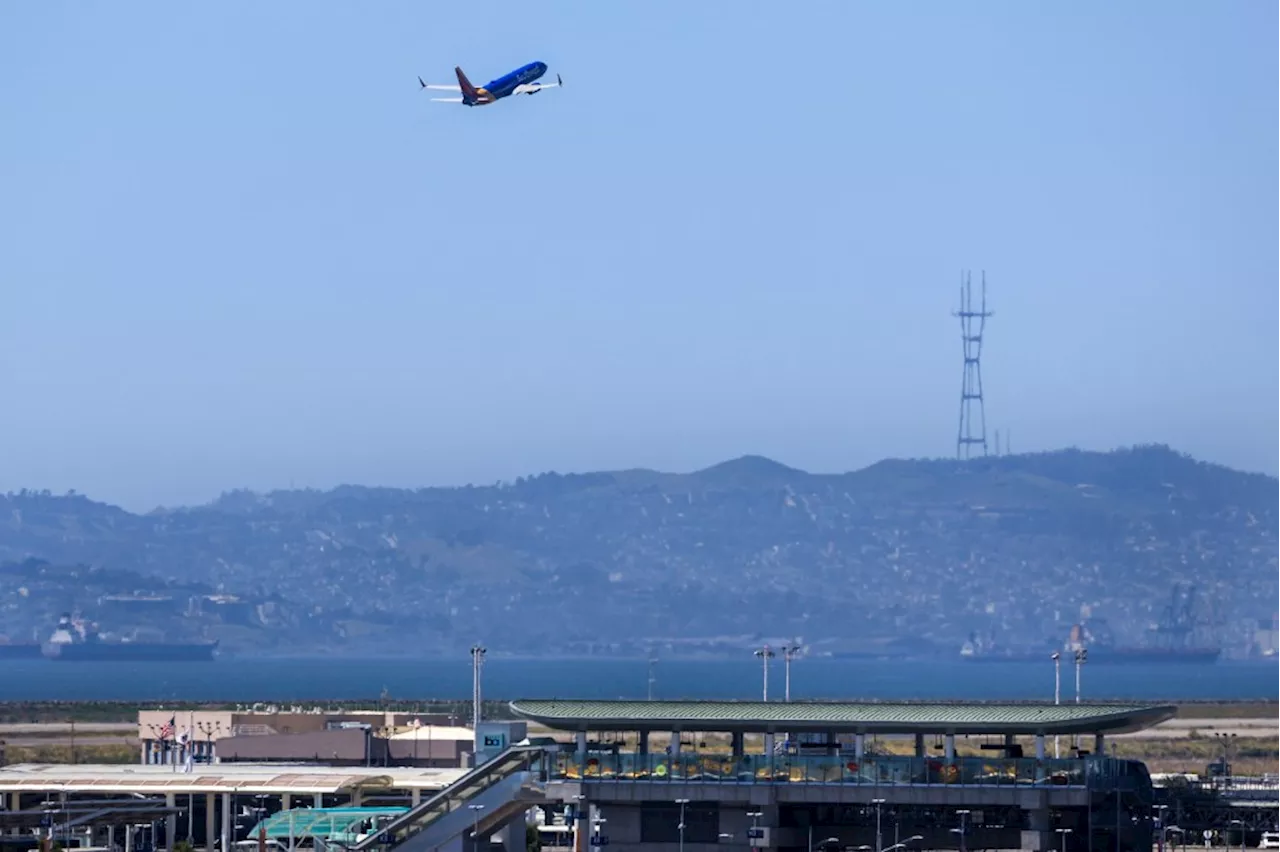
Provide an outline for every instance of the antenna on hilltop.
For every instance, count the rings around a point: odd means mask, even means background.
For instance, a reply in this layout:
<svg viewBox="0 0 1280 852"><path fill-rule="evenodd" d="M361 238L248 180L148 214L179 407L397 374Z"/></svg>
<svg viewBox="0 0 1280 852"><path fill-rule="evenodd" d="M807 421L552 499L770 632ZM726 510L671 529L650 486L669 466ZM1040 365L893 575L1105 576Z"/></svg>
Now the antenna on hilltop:
<svg viewBox="0 0 1280 852"><path fill-rule="evenodd" d="M973 310L970 273L964 272L960 291L960 310L951 312L961 321L964 361L959 426L957 440L957 458L963 460L970 459L973 445L980 445L983 457L987 455L987 447L984 404L980 360L986 318L995 315L986 309L986 291L985 272L982 273L980 308ZM974 420L974 408L978 414L976 426Z"/></svg>

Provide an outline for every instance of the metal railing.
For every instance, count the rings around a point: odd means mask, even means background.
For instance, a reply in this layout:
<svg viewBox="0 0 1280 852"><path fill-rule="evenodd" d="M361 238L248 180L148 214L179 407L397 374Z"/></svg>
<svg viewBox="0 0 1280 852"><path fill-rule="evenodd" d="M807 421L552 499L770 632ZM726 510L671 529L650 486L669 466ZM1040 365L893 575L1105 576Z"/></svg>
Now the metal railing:
<svg viewBox="0 0 1280 852"><path fill-rule="evenodd" d="M545 749L537 746L512 746L483 764L474 768L450 785L385 825L377 833L348 848L360 852L388 843L397 844L425 829L444 815L464 807L469 800L517 772L528 770L541 759Z"/></svg>

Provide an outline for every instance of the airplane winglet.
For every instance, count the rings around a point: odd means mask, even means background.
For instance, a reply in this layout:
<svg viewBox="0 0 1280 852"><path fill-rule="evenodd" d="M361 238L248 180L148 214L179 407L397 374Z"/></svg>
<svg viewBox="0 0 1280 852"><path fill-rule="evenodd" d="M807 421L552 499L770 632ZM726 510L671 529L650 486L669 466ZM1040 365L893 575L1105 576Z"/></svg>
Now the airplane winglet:
<svg viewBox="0 0 1280 852"><path fill-rule="evenodd" d="M425 82L421 77L422 76L418 76L418 79L422 88L424 89L427 88L427 84Z"/></svg>
<svg viewBox="0 0 1280 852"><path fill-rule="evenodd" d="M560 74L557 74L557 85L562 87L562 80Z"/></svg>

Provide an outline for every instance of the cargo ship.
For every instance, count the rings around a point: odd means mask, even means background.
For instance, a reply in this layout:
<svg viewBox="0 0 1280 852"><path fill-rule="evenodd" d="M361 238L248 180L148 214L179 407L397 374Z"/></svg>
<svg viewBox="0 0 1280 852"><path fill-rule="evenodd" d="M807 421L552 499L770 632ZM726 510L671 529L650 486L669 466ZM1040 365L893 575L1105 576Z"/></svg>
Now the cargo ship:
<svg viewBox="0 0 1280 852"><path fill-rule="evenodd" d="M1131 646L1088 645L1087 649L1087 664L1213 664L1220 658L1222 650L1214 647L1170 648ZM1043 662L1049 660L1053 650L1049 649L1039 652L1013 652L975 648L972 642L966 642L960 653L961 659L970 662L996 663L1005 662ZM1073 658L1074 650L1068 642L1060 651L1063 662L1070 662Z"/></svg>
<svg viewBox="0 0 1280 852"><path fill-rule="evenodd" d="M0 641L0 660L23 659L39 658L41 654L41 644L33 642L16 643L7 641Z"/></svg>
<svg viewBox="0 0 1280 852"><path fill-rule="evenodd" d="M142 641L131 639L108 641L100 638L95 626L64 613L49 639L40 646L41 655L51 660L80 662L213 662L218 642L177 643Z"/></svg>
<svg viewBox="0 0 1280 852"><path fill-rule="evenodd" d="M1020 662L1043 661L1056 651L1064 662L1072 661L1077 651L1085 651L1087 664L1213 664L1221 657L1222 649L1215 645L1197 645L1191 641L1201 620L1195 616L1196 590L1192 585L1174 584L1169 602L1164 608L1160 622L1149 629L1157 638L1157 644L1141 646L1123 646L1115 644L1112 633L1105 619L1092 617L1091 607L1082 607L1082 622L1072 625L1068 640L1060 647L1046 647L1039 651L1005 652L995 647L995 643L972 633L960 650L962 659L975 662Z"/></svg>

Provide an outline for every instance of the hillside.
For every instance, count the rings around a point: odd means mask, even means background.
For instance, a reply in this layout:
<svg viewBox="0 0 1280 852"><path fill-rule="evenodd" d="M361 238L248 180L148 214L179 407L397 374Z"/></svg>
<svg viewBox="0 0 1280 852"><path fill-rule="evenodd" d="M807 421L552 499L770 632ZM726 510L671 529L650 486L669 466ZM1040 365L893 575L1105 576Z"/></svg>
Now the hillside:
<svg viewBox="0 0 1280 852"><path fill-rule="evenodd" d="M1274 617L1277 597L1277 480L1192 460L1163 446L1096 453L1073 450L972 461L890 460L844 475L809 474L761 457L745 457L685 475L636 470L575 475L545 474L498 486L407 490L346 485L327 491L232 492L207 505L138 515L79 496L24 492L0 497L0 562L22 563L0 570L0 632L24 639L62 609L77 607L115 630L160 622L169 635L218 635L231 650L404 653L464 646L479 638L495 651L637 650L672 639L715 639L739 647L753 637L802 637L817 648L863 647L902 637L951 655L973 629L1012 645L1060 641L1085 604L1123 640L1142 641L1177 580L1197 584L1201 598L1214 606L1220 634L1241 647L1253 622ZM103 595L137 592L171 595L172 613L158 603L98 602ZM215 592L241 599L208 601Z"/></svg>

